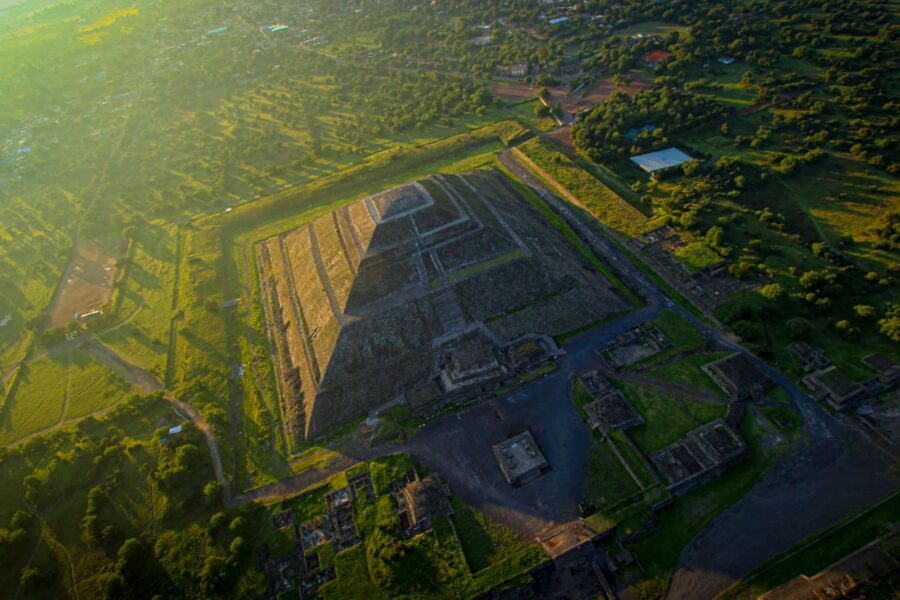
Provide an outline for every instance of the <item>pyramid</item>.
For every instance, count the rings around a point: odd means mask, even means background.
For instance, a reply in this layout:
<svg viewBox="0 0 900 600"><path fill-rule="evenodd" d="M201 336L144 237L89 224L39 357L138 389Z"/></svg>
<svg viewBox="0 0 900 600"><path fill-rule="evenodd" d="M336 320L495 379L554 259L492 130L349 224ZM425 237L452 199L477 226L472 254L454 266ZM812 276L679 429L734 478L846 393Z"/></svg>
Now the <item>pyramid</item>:
<svg viewBox="0 0 900 600"><path fill-rule="evenodd" d="M319 436L336 426L400 398L404 391L433 376L437 357L447 345L478 330L501 344L530 333L557 335L574 330L627 308L628 302L520 193L500 171L485 169L460 175L436 176L366 197L310 223L259 243L257 253L269 330L276 349L276 371L285 414L295 442Z"/></svg>

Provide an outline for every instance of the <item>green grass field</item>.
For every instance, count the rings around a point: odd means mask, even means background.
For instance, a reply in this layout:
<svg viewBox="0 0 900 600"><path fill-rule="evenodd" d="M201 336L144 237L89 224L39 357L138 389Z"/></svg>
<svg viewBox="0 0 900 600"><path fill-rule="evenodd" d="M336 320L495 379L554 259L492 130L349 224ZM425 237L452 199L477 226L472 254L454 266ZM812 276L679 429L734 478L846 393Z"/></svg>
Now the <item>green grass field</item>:
<svg viewBox="0 0 900 600"><path fill-rule="evenodd" d="M117 404L122 401L133 392L133 388L113 371L95 361L89 356L82 353L74 353L72 357L69 387L68 389L69 399L65 416L66 420L83 417Z"/></svg>
<svg viewBox="0 0 900 600"><path fill-rule="evenodd" d="M682 36L690 36L690 28L679 24L661 21L647 21L638 23L616 31L614 35L627 36L635 35L639 33L665 35L673 31L677 31Z"/></svg>
<svg viewBox="0 0 900 600"><path fill-rule="evenodd" d="M744 496L762 477L774 460L774 456L765 454L757 442L756 426L752 415L746 414L739 430L751 449L752 455L750 459L734 467L717 479L683 496L676 498L673 504L659 513L657 522L658 528L652 535L633 544L631 548L645 570L640 579L661 579L665 584L662 589L667 589L669 579L684 547L699 531L717 515Z"/></svg>
<svg viewBox="0 0 900 600"><path fill-rule="evenodd" d="M640 488L598 432L591 430L591 446L587 456L587 474L584 493L585 502L594 505L598 511L598 515L594 517L592 523L599 526L612 526L616 521L609 516L609 511L613 510L619 505L640 492ZM586 388L580 383L576 382L573 389L572 400L581 417L586 421L587 417L584 406L593 400ZM616 444L633 470L638 468L638 477L643 481L644 470L638 458L632 455L632 450Z"/></svg>
<svg viewBox="0 0 900 600"><path fill-rule="evenodd" d="M40 431L102 411L121 402L133 391L130 385L109 369L95 361L86 351L75 350L66 354L41 358L33 361L22 368L2 410L2 419L0 427L0 446Z"/></svg>
<svg viewBox="0 0 900 600"><path fill-rule="evenodd" d="M48 428L57 424L62 420L65 406L69 373L69 365L65 357L50 357L37 360L20 369L15 385L8 397L4 406L0 423L0 444L7 444L25 436Z"/></svg>
<svg viewBox="0 0 900 600"><path fill-rule="evenodd" d="M666 336L671 344L678 350L683 351L693 350L703 346L705 341L702 335L699 331L672 311L666 310L653 322Z"/></svg>
<svg viewBox="0 0 900 600"><path fill-rule="evenodd" d="M461 498L453 497L452 504L454 511L452 519L469 566L473 572L477 572L512 556L528 548L530 544L516 532L487 518L471 508Z"/></svg>
<svg viewBox="0 0 900 600"><path fill-rule="evenodd" d="M647 488L655 483L655 478L639 455L639 450L634 448L629 442L627 434L619 430L615 430L609 433L610 439L613 443L631 470L641 483L641 488Z"/></svg>
<svg viewBox="0 0 900 600"><path fill-rule="evenodd" d="M874 222L884 222L889 214L900 212L900 180L857 161L842 157L832 157L827 163L807 170L796 176L782 178L784 185L791 192L790 197L813 219L822 238L834 247L838 247L838 239L844 236L851 236L856 243L849 248L849 253L876 267L884 267L897 262L899 258L897 253L873 249L870 244L874 240L871 230Z"/></svg>
<svg viewBox="0 0 900 600"><path fill-rule="evenodd" d="M721 257L705 243L700 241L696 241L688 244L674 252L674 255L692 270L696 271L723 261Z"/></svg>
<svg viewBox="0 0 900 600"><path fill-rule="evenodd" d="M689 432L704 423L723 416L727 410L725 405L678 399L668 392L653 387L624 382L618 384L634 407L644 418L645 424L630 430L629 434L637 446L646 454L651 454L677 441Z"/></svg>
<svg viewBox="0 0 900 600"><path fill-rule="evenodd" d="M587 502L596 506L599 512L605 513L607 509L612 509L638 493L640 489L610 448L595 435L592 440L592 446L587 455L587 479L585 485L584 497Z"/></svg>
<svg viewBox="0 0 900 600"><path fill-rule="evenodd" d="M652 369L646 374L661 380L684 384L719 395L723 394L722 390L701 370L701 366L730 354L721 352L709 352L690 356L676 362Z"/></svg>
<svg viewBox="0 0 900 600"><path fill-rule="evenodd" d="M165 379L176 271L177 245L177 226L155 222L136 228L133 255L126 267L126 276L123 284L121 305L116 316L125 323L114 330L102 335L100 339L128 361L153 372L161 379Z"/></svg>

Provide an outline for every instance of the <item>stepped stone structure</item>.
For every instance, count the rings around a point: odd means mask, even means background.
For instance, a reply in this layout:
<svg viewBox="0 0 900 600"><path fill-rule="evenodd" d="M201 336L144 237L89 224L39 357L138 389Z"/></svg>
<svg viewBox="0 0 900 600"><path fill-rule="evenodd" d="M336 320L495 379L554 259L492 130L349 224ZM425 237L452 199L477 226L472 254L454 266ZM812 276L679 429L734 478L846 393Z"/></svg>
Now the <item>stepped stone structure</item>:
<svg viewBox="0 0 900 600"><path fill-rule="evenodd" d="M480 170L461 175L432 177L370 196L337 210L317 220L258 243L257 256L268 327L276 352L276 372L285 413L295 441L316 437L335 426L395 400L414 397L424 406L437 406L446 392L464 393L468 386L515 374L516 367L530 361L508 358L526 346L517 339L543 339L579 328L628 308L628 302L519 192L503 174L495 170Z"/></svg>

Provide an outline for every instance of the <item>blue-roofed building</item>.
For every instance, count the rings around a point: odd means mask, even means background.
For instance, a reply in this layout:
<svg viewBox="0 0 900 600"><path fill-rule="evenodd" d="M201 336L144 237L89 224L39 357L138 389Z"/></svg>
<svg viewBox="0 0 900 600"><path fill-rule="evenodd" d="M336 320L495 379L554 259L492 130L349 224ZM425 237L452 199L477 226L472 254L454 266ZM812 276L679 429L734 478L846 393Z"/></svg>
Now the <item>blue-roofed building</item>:
<svg viewBox="0 0 900 600"><path fill-rule="evenodd" d="M569 17L565 16L561 16L561 17L554 18L549 20L549 24L551 25L555 25L565 23L569 21Z"/></svg>
<svg viewBox="0 0 900 600"><path fill-rule="evenodd" d="M686 162L693 160L693 158L684 152L676 148L672 147L658 151L631 157L631 161L633 162L643 170L652 175L662 171L676 167Z"/></svg>

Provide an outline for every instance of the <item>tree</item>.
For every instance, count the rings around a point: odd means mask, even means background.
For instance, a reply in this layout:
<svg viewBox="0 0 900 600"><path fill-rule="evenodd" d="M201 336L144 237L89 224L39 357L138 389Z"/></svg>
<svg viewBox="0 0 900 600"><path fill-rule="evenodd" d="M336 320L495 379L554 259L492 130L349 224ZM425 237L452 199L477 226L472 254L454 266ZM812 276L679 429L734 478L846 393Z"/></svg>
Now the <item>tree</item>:
<svg viewBox="0 0 900 600"><path fill-rule="evenodd" d="M868 319L874 317L876 313L875 307L868 305L861 304L854 306L854 310L858 316Z"/></svg>
<svg viewBox="0 0 900 600"><path fill-rule="evenodd" d="M723 240L724 236L724 231L722 227L718 226L711 226L707 231L705 237L707 243L714 248L720 246Z"/></svg>
<svg viewBox="0 0 900 600"><path fill-rule="evenodd" d="M209 595L214 596L214 593L225 578L227 574L227 562L223 557L216 555L207 556L200 574L201 587Z"/></svg>
<svg viewBox="0 0 900 600"><path fill-rule="evenodd" d="M210 528L214 530L218 529L224 526L227 520L227 516L222 512L218 512L210 517Z"/></svg>
<svg viewBox="0 0 900 600"><path fill-rule="evenodd" d="M17 510L13 515L10 524L12 529L26 529L31 522L32 518L30 514L22 510Z"/></svg>
<svg viewBox="0 0 900 600"><path fill-rule="evenodd" d="M851 323L847 320L838 320L834 325L835 329L840 332L843 337L847 339L855 339L859 335L859 330L851 325Z"/></svg>
<svg viewBox="0 0 900 600"><path fill-rule="evenodd" d="M217 500L221 498L223 487L218 481L212 480L207 483L203 490L203 491L207 506L213 505Z"/></svg>
<svg viewBox="0 0 900 600"><path fill-rule="evenodd" d="M36 591L47 578L47 574L41 570L35 567L24 567L21 572L20 579L20 586L25 590L32 591Z"/></svg>
<svg viewBox="0 0 900 600"><path fill-rule="evenodd" d="M878 321L880 331L890 339L896 342L900 342L900 303L889 303L883 318Z"/></svg>
<svg viewBox="0 0 900 600"><path fill-rule="evenodd" d="M236 516L232 521L229 526L229 530L235 533L239 533L244 530L245 522L242 516Z"/></svg>
<svg viewBox="0 0 900 600"><path fill-rule="evenodd" d="M759 294L771 302L778 302L783 298L784 294L783 287L777 283L774 283L764 286L759 289Z"/></svg>
<svg viewBox="0 0 900 600"><path fill-rule="evenodd" d="M244 538L240 536L236 536L230 545L229 552L231 556L236 557L240 555L244 548L246 544Z"/></svg>

